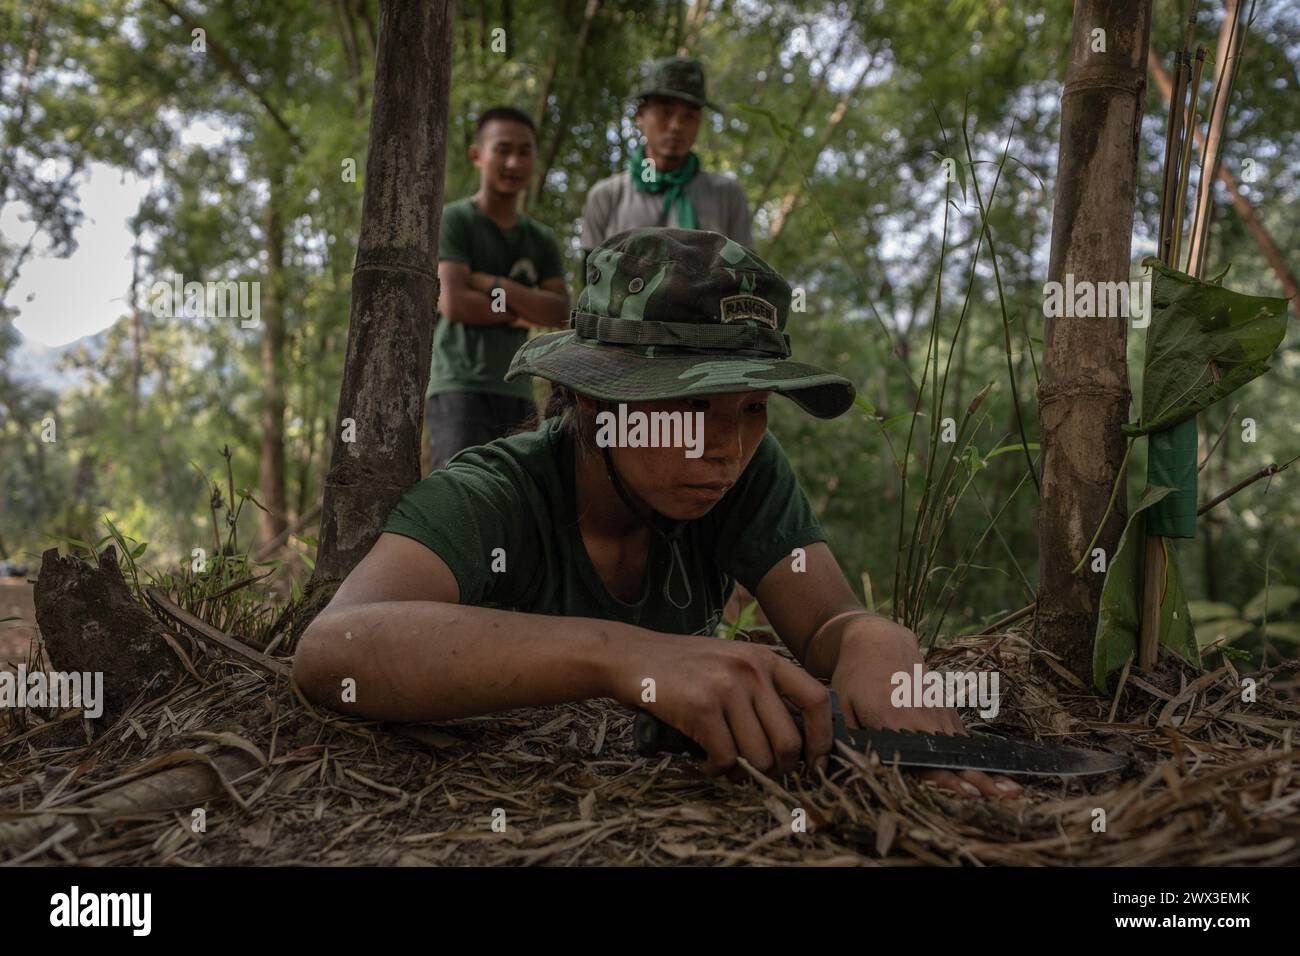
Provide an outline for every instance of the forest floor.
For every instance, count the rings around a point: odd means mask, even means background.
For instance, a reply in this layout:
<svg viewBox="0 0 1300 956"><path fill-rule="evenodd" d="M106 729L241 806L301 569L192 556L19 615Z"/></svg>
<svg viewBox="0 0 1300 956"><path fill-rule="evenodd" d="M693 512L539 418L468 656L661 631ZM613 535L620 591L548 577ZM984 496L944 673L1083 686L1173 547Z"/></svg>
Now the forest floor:
<svg viewBox="0 0 1300 956"><path fill-rule="evenodd" d="M841 749L827 774L775 781L751 770L744 784L706 778L688 757L641 758L632 745L630 712L604 699L429 726L380 725L325 712L307 703L289 682L212 646L192 647L196 669L160 698L138 701L117 722L88 741L87 724L74 717L0 725L0 862L109 865L746 864L861 865L1279 865L1300 863L1300 775L1293 735L1300 712L1293 699L1298 661L1259 675L1258 701L1246 704L1230 667L1199 676L1174 665L1127 679L1114 699L1100 699L1062 671L1022 630L960 639L928 655L931 668L1000 671L1004 698L989 731L1119 752L1131 759L1128 770L1089 779L1028 778L1023 798L1005 801L958 797ZM791 825L805 815L806 833Z"/></svg>

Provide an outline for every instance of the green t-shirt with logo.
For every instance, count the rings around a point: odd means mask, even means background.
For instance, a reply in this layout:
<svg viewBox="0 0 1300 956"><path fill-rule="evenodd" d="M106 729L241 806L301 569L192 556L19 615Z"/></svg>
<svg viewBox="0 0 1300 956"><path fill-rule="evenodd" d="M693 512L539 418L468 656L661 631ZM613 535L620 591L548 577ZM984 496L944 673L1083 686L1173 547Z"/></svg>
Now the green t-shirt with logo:
<svg viewBox="0 0 1300 956"><path fill-rule="evenodd" d="M767 432L742 476L704 517L679 523L656 515L662 529L675 535L683 568L668 576L674 562L670 545L653 533L640 600L629 605L609 593L586 552L575 514L573 443L557 418L549 418L534 432L517 434L462 451L442 470L433 472L405 492L382 529L417 540L442 558L458 581L461 603L548 614L618 620L662 632L682 634L712 634L736 580L753 592L767 572L798 548L826 538L777 439Z"/></svg>
<svg viewBox="0 0 1300 956"><path fill-rule="evenodd" d="M561 250L552 231L521 213L514 227L505 231L468 198L447 204L443 210L440 229L439 259L466 263L472 272L483 272L511 279L532 288L551 278L564 275ZM427 395L453 391L483 392L532 400L532 386L527 376L508 383L502 380L516 351L527 339L529 330L506 325L480 326L454 322L440 316L434 330L432 370Z"/></svg>

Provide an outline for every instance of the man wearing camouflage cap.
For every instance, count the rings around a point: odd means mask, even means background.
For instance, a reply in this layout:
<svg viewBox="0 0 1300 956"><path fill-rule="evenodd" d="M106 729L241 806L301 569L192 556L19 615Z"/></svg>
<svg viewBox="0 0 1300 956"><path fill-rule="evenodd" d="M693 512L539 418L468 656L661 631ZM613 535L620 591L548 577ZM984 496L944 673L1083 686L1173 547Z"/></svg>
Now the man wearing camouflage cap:
<svg viewBox="0 0 1300 956"><path fill-rule="evenodd" d="M818 418L834 418L852 407L855 389L845 377L790 358L788 283L753 252L717 232L646 228L620 233L594 250L570 330L539 335L518 349L506 378L535 375L552 381L557 398L540 428L468 450L409 489L393 510L377 542L305 633L295 657L294 678L307 696L323 705L374 720L438 721L602 696L645 709L698 742L708 754L708 773L739 772L740 756L763 772L784 773L798 764L825 766L832 740L829 680L848 724L959 732L962 724L952 709L894 709L891 676L922 667L916 636L907 628L863 608L849 587L779 442L767 431L767 399L781 393ZM710 638L734 583L748 587L801 667L758 644ZM952 790L1014 797L1016 784L973 772L931 771L928 778ZM639 415L665 425L652 436L611 438L600 418L616 413L621 420ZM703 446L692 456L665 423L695 418ZM345 677L365 691L341 702L337 688ZM802 736L790 712L803 715Z"/></svg>
<svg viewBox="0 0 1300 956"><path fill-rule="evenodd" d="M636 96L636 121L645 141L632 152L626 170L598 182L589 192L583 215L582 249L588 254L609 237L629 229L649 227L675 227L719 232L744 246L753 245L749 209L743 189L735 179L701 169L699 158L693 151L704 107L718 109L707 99L704 73L700 62L683 57L668 57L644 65Z"/></svg>

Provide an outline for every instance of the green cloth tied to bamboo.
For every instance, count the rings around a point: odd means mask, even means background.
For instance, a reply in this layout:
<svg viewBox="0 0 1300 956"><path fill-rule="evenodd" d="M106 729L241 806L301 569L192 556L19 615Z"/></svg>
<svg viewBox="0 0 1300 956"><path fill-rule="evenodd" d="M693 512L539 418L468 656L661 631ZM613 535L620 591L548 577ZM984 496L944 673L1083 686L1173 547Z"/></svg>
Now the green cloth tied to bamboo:
<svg viewBox="0 0 1300 956"><path fill-rule="evenodd" d="M686 187L700 170L699 159L693 151L689 153L682 165L672 171L663 171L652 167L652 175L645 177L646 161L644 147L638 146L631 155L628 168L633 185L638 192L663 193L664 197L662 212L666 216L675 203L678 229L699 229L695 207L686 191Z"/></svg>
<svg viewBox="0 0 1300 956"><path fill-rule="evenodd" d="M1168 429L1152 433L1148 437L1147 485L1172 488L1172 492L1153 506L1148 517L1147 535L1176 538L1195 538L1198 488L1197 477L1198 435L1197 419L1192 417Z"/></svg>
<svg viewBox="0 0 1300 956"><path fill-rule="evenodd" d="M1128 438L1148 437L1148 484L1137 506L1132 510L1115 554L1109 559L1100 601L1093 657L1093 681L1098 691L1108 691L1107 679L1136 655L1142 626L1144 561L1148 537L1163 549L1164 563L1157 593L1160 647L1199 667L1200 651L1171 539L1194 537L1197 508L1197 415L1268 370L1268 361L1285 336L1288 299L1245 295L1222 287L1223 274L1208 281L1197 279L1149 257L1142 262L1153 270L1152 309L1141 388L1139 421L1121 428Z"/></svg>

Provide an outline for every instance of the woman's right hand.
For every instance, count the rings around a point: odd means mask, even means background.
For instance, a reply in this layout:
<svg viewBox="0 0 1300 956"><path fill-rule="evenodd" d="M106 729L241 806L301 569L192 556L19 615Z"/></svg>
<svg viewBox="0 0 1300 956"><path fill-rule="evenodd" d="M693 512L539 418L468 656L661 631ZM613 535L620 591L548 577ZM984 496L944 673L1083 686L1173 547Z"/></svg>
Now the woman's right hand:
<svg viewBox="0 0 1300 956"><path fill-rule="evenodd" d="M619 655L613 696L624 704L646 710L696 741L708 753L704 771L711 776L730 774L734 780L744 776L736 760L741 756L763 773L780 776L795 770L801 754L807 765L825 767L833 740L829 690L806 671L763 646L700 636L657 634L635 639L633 651ZM806 733L801 735L792 718L791 710L801 713Z"/></svg>

